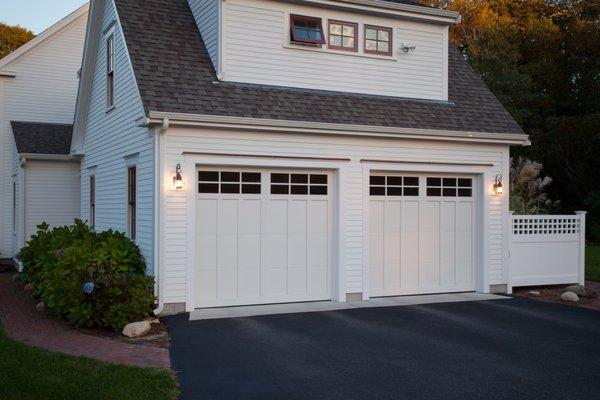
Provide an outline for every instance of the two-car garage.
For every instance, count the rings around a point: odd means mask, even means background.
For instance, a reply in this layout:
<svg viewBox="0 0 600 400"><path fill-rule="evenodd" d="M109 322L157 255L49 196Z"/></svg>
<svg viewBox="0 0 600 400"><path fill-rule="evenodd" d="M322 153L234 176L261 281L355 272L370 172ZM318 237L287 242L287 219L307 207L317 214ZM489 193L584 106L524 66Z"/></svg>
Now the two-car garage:
<svg viewBox="0 0 600 400"><path fill-rule="evenodd" d="M197 169L196 206L195 308L208 307L327 300L333 299L337 269L335 265L334 248L336 241L335 171L314 169L208 168ZM365 210L368 294L372 297L475 290L476 191L473 176L465 176L369 171Z"/></svg>

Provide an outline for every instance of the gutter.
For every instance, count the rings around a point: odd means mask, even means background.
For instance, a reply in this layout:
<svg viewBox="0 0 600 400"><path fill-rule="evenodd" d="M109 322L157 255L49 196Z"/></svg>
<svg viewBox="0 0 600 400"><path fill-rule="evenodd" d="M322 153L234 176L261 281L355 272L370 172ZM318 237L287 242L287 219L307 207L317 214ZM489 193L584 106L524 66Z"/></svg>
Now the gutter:
<svg viewBox="0 0 600 400"><path fill-rule="evenodd" d="M69 154L49 154L27 153L20 153L21 159L21 163L24 164L27 160L50 161L80 162L80 157L75 157Z"/></svg>
<svg viewBox="0 0 600 400"><path fill-rule="evenodd" d="M149 117L142 121L142 125L151 126L162 125L167 118L169 126L207 127L218 129L237 129L249 131L268 132L299 133L309 134L388 138L462 142L468 142L527 146L531 144L528 134L520 134L426 129L379 126L374 126L296 121L251 118L196 114L171 113L150 111Z"/></svg>

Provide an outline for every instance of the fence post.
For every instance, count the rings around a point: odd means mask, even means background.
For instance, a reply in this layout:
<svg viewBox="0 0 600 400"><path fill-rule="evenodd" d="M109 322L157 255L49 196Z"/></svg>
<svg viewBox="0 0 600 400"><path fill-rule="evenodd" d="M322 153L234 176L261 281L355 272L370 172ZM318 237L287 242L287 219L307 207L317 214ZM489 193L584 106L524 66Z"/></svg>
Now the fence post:
<svg viewBox="0 0 600 400"><path fill-rule="evenodd" d="M587 211L576 211L575 213L579 216L580 220L579 245L579 285L585 285L585 247L586 243L585 242L586 226L585 224Z"/></svg>
<svg viewBox="0 0 600 400"><path fill-rule="evenodd" d="M508 263L507 261L508 269L508 273L507 294L513 294L512 269L512 253L513 231L513 221L514 211L509 211L508 222L509 226L508 227L508 244L507 242L508 250Z"/></svg>

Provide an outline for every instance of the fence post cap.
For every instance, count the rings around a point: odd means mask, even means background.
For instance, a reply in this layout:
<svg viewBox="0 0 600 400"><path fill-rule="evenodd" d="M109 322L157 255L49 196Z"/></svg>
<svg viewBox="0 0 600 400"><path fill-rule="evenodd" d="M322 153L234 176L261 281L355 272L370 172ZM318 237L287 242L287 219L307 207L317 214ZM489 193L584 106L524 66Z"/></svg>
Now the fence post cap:
<svg viewBox="0 0 600 400"><path fill-rule="evenodd" d="M583 215L587 214L587 211L575 211L575 214L579 215Z"/></svg>

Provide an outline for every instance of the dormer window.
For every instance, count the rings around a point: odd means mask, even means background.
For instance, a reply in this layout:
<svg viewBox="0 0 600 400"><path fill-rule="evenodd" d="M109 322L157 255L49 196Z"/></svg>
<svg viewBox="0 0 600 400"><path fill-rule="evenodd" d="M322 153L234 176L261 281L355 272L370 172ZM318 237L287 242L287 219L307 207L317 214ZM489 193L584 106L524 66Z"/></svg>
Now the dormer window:
<svg viewBox="0 0 600 400"><path fill-rule="evenodd" d="M392 36L393 31L392 28L379 27L375 26L365 25L365 45L364 52L374 54L390 56L392 55Z"/></svg>
<svg viewBox="0 0 600 400"><path fill-rule="evenodd" d="M291 38L292 42L304 44L317 45L325 44L322 22L321 18L296 15L290 15Z"/></svg>
<svg viewBox="0 0 600 400"><path fill-rule="evenodd" d="M354 23L338 21L333 20L329 20L329 42L328 47L331 49L351 51L357 51L357 39L358 25Z"/></svg>

